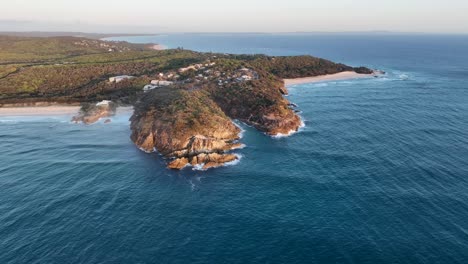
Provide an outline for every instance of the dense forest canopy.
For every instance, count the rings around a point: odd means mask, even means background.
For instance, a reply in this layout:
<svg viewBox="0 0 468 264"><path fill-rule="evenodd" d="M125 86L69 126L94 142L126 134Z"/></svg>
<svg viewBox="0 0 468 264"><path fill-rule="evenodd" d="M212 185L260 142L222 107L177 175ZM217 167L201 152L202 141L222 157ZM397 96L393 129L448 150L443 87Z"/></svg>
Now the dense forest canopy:
<svg viewBox="0 0 468 264"><path fill-rule="evenodd" d="M152 49L153 44L132 44L125 42L111 42L93 39L74 37L54 37L44 38L34 37L0 36L0 103L9 103L47 101L68 103L75 102L85 102L109 99L120 101L124 103L131 103L136 100L136 95L141 92L143 87L162 72L175 71L183 67L208 61L215 61L219 70L227 74L242 67L248 67L271 77L292 78L336 73L344 71L354 71L362 73L371 73L368 68L356 68L309 56L283 57L271 57L263 55L235 55L193 52L188 50L174 49L160 51ZM136 77L117 83L109 82L109 76L128 75ZM193 71L188 71L180 74L182 78L190 79L195 76ZM230 99L227 91L217 93L218 98L225 96L225 101ZM198 85L210 86L211 79L206 82Z"/></svg>

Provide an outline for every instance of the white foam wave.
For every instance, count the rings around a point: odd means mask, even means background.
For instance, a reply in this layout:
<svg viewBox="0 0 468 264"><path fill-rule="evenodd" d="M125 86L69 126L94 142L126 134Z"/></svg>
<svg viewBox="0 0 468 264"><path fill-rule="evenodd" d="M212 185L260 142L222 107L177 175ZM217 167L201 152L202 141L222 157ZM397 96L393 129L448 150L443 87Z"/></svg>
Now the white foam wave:
<svg viewBox="0 0 468 264"><path fill-rule="evenodd" d="M243 155L239 154L235 154L237 158L237 159L230 162L228 162L222 165L224 167L230 166L234 166L240 163L240 162L243 157Z"/></svg>
<svg viewBox="0 0 468 264"><path fill-rule="evenodd" d="M144 149L140 147L139 148L140 150L144 152L149 154L152 153L156 152L156 150L154 147L152 151L149 151Z"/></svg>
<svg viewBox="0 0 468 264"><path fill-rule="evenodd" d="M306 126L304 120L302 116L298 115L301 121L300 126L299 125L298 130L290 130L287 134L279 133L270 137L277 139L278 139L291 136L297 133L302 131Z"/></svg>
<svg viewBox="0 0 468 264"><path fill-rule="evenodd" d="M19 122L15 120L14 120L0 120L0 123L4 123L15 124Z"/></svg>
<svg viewBox="0 0 468 264"><path fill-rule="evenodd" d="M325 87L329 86L329 83L316 83L311 85L313 87Z"/></svg>
<svg viewBox="0 0 468 264"><path fill-rule="evenodd" d="M401 74L397 77L401 80L408 80L409 78L410 77L406 74Z"/></svg>
<svg viewBox="0 0 468 264"><path fill-rule="evenodd" d="M237 158L237 159L230 162L225 163L218 166L213 167L206 169L204 167L205 163L202 164L198 164L193 166L189 164L188 165L188 166L192 166L192 170L197 171L207 171L208 169L215 168L223 167L232 166L239 164L241 160L244 157L240 154L234 154Z"/></svg>
<svg viewBox="0 0 468 264"><path fill-rule="evenodd" d="M206 163L201 163L203 164L197 164L193 166L191 165L189 166L192 166L192 170L197 171L204 171L208 170L203 168L205 164Z"/></svg>
<svg viewBox="0 0 468 264"><path fill-rule="evenodd" d="M193 180L189 180L189 182L191 186L191 190L194 191L195 191L196 187L196 185L191 181Z"/></svg>
<svg viewBox="0 0 468 264"><path fill-rule="evenodd" d="M242 127L240 121L238 120L233 120L233 124L239 128L240 129L239 138L242 139L244 137L245 131Z"/></svg>
<svg viewBox="0 0 468 264"><path fill-rule="evenodd" d="M245 144L241 144L240 146L232 148L231 150L234 150L243 149L247 146Z"/></svg>

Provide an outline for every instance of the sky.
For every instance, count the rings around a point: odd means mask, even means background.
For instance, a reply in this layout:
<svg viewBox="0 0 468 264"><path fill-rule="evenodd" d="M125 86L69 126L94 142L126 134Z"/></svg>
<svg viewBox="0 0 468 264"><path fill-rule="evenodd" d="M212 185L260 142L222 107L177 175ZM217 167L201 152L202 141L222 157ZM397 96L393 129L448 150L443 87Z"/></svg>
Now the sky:
<svg viewBox="0 0 468 264"><path fill-rule="evenodd" d="M108 33L152 33L175 32L352 32L375 31L442 33L468 33L468 0L319 0L175 0L0 0L0 31L74 31Z"/></svg>

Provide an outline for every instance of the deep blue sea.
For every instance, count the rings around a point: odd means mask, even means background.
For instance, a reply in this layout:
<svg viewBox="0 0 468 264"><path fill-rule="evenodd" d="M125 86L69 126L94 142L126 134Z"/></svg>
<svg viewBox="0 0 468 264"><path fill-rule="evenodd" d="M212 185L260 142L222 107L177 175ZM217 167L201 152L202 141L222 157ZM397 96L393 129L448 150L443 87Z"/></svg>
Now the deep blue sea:
<svg viewBox="0 0 468 264"><path fill-rule="evenodd" d="M158 154L146 154L137 149L129 139L129 114L121 114L110 124L81 125L71 124L67 116L33 117L0 117L0 263L370 263L468 263L468 36L431 35L243 34L181 34L152 37L133 37L119 38L135 42L157 42L169 46L204 51L282 55L309 54L356 66L363 65L387 71L383 78L296 85L290 88L290 100L299 105L306 127L294 136L274 139L245 126L243 142L247 147L237 152L243 156L239 164L202 172L189 169L178 172L168 170Z"/></svg>

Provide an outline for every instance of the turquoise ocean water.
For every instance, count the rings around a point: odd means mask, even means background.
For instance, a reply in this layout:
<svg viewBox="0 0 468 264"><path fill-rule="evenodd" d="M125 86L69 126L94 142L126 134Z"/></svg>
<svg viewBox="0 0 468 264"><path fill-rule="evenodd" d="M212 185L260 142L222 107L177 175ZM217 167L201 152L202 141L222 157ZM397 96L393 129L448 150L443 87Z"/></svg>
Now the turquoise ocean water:
<svg viewBox="0 0 468 264"><path fill-rule="evenodd" d="M157 42L169 46L205 51L283 55L310 54L357 66L363 65L387 71L383 78L297 85L290 87L290 100L298 105L306 127L293 136L276 139L264 135L244 125L242 159L238 164L204 172L187 169L180 172L168 171L159 155L140 152L129 139L129 113L120 115L110 124L80 125L71 124L68 116L30 117L0 117L0 263L468 263L468 36L430 35L234 34L177 34L152 37L133 37L119 38L135 42Z"/></svg>

